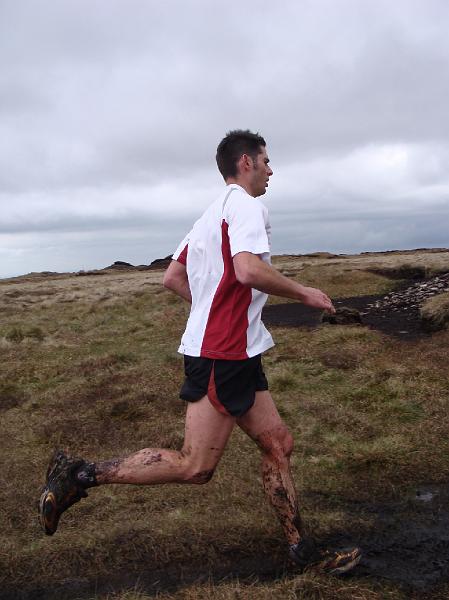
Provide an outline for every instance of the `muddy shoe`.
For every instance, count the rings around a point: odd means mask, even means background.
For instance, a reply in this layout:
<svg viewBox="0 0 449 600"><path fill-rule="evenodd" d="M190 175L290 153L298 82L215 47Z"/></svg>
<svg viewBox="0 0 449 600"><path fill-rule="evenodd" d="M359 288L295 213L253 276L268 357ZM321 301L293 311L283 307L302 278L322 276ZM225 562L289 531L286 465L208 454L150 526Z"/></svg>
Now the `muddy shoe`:
<svg viewBox="0 0 449 600"><path fill-rule="evenodd" d="M345 548L338 550L326 550L318 549L313 541L306 539L290 547L289 555L293 562L300 567L303 572L310 571L314 571L334 575L345 573L354 568L359 562L362 556L361 549L357 547Z"/></svg>
<svg viewBox="0 0 449 600"><path fill-rule="evenodd" d="M86 484L80 482L76 476L77 472L84 468L87 469L90 465L81 459L67 456L61 449L54 454L51 460L47 471L46 480L46 484L41 495L39 503L39 517L41 525L47 535L52 535L56 532L59 520L63 512L75 503L88 496L85 488L96 484L94 476L90 477Z"/></svg>

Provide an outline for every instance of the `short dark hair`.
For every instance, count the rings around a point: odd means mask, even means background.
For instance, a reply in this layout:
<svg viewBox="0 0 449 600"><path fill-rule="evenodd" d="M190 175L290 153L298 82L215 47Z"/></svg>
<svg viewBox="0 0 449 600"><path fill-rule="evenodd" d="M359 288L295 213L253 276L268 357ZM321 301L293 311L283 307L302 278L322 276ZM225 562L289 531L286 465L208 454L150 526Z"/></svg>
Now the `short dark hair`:
<svg viewBox="0 0 449 600"><path fill-rule="evenodd" d="M237 174L237 164L240 158L244 154L248 154L255 161L258 155L261 151L261 146L265 148L266 144L264 138L257 133L253 133L248 130L235 130L227 132L227 134L219 144L217 148L216 160L219 171L225 180L230 177L235 177Z"/></svg>

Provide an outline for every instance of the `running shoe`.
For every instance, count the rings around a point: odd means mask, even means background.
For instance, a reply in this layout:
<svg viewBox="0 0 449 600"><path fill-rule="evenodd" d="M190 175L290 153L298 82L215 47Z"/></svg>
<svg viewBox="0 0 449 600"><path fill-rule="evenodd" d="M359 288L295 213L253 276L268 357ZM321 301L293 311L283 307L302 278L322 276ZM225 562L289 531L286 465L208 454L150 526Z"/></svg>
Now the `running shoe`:
<svg viewBox="0 0 449 600"><path fill-rule="evenodd" d="M301 568L302 572L313 571L334 575L338 575L349 571L355 567L361 559L362 555L361 549L357 547L344 548L337 550L323 550L316 547L315 543L312 540L306 539L290 547L289 555L293 562Z"/></svg>
<svg viewBox="0 0 449 600"><path fill-rule="evenodd" d="M47 535L52 535L56 532L61 515L68 508L88 495L83 484L78 481L76 474L81 468L89 465L83 459L75 458L68 456L61 449L53 455L48 468L46 476L46 484L42 492L39 503L39 517L41 525Z"/></svg>

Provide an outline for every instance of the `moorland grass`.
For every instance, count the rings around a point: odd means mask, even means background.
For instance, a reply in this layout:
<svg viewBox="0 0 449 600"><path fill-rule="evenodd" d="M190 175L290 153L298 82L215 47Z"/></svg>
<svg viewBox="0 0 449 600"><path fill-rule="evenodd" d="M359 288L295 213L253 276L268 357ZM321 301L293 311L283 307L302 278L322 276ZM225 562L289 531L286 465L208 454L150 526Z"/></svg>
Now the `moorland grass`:
<svg viewBox="0 0 449 600"><path fill-rule="evenodd" d="M0 507L0 585L9 589L54 589L67 578L82 577L93 580L146 570L161 572L174 566L202 576L217 568L233 571L236 565L260 556L279 566L285 563L284 539L261 491L258 450L241 432L236 430L214 478L207 486L104 486L91 492L90 497L64 515L58 532L52 539L42 535L37 522L36 506L49 454L58 446L91 459L111 458L147 447L182 447L184 406L177 398L182 378L182 361L175 351L187 316L187 306L140 273L106 278L76 278L78 300L66 302L68 278L37 283L53 293L34 296L33 303L11 308L10 303L23 296L10 297L0 317L0 408L2 425ZM272 328L277 346L266 355L264 365L281 413L294 434L296 449L291 465L300 493L302 513L309 530L321 540L340 532L366 532L373 526L375 515L350 512L351 502L378 502L399 497L421 482L444 482L449 476L448 372L447 361L448 330L418 341L405 343L364 328L325 325L315 330ZM230 581L190 584L178 591L163 593L159 598L320 598L413 598L412 594L395 585L361 578L349 582L309 575L297 578L294 574L274 581ZM356 289L364 296L368 279L376 286L380 276L369 273L339 288L331 270L322 270L322 282L343 290ZM135 589L97 598L146 599L147 591ZM0 293L11 289L3 283ZM10 335L19 329L24 335Z"/></svg>
<svg viewBox="0 0 449 600"><path fill-rule="evenodd" d="M449 291L432 297L425 302L421 308L421 316L428 330L433 331L437 331L449 327Z"/></svg>

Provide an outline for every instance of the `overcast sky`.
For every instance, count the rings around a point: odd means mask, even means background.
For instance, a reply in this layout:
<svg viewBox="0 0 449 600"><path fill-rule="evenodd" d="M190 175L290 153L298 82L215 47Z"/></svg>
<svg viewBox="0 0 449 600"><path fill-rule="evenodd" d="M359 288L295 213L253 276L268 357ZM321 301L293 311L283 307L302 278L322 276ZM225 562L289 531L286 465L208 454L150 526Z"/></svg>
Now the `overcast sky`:
<svg viewBox="0 0 449 600"><path fill-rule="evenodd" d="M449 2L445 0L313 0L244 1L240 0L70 0L50 1L0 0L0 278L35 271L73 271L107 266L118 259L141 265L171 253L205 207L220 193L223 183L215 165L215 146L229 129L249 128L264 135L274 174L263 200L271 214L274 253L343 252L449 246Z"/></svg>

